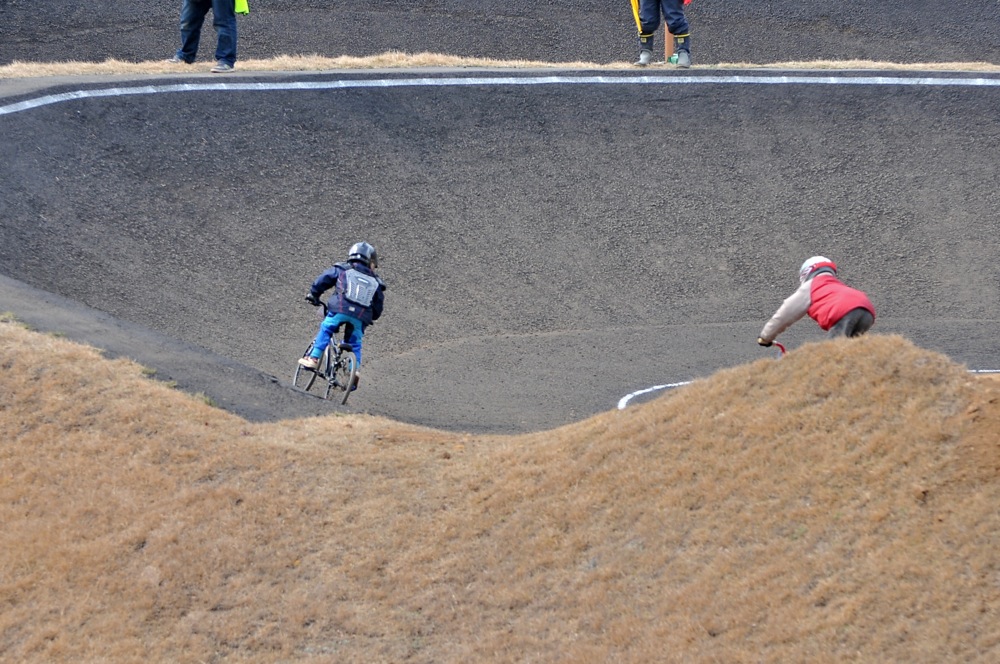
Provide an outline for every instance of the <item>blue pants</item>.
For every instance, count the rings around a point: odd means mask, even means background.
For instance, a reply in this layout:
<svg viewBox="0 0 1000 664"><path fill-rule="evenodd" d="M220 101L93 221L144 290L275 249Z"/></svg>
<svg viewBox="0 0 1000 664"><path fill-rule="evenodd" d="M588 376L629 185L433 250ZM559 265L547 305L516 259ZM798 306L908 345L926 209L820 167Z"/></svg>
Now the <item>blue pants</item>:
<svg viewBox="0 0 1000 664"><path fill-rule="evenodd" d="M638 0L638 10L637 14L640 39L644 36L651 37L659 26L661 11L664 18L669 32L676 36L687 36L689 32L689 26L683 11L682 0Z"/></svg>
<svg viewBox="0 0 1000 664"><path fill-rule="evenodd" d="M349 323L352 327L352 331L347 341L351 345L357 359L358 367L361 363L361 358L363 331L363 325L361 321L353 317L343 314L337 313L327 315L320 325L319 331L314 341L313 348L310 355L315 358L320 358L328 346L334 333L339 325Z"/></svg>
<svg viewBox="0 0 1000 664"><path fill-rule="evenodd" d="M176 55L190 64L195 61L199 45L202 26L209 9L213 14L213 25L217 33L218 39L215 55L216 61L224 62L232 66L236 62L237 42L237 26L234 0L184 0L180 18L181 46Z"/></svg>

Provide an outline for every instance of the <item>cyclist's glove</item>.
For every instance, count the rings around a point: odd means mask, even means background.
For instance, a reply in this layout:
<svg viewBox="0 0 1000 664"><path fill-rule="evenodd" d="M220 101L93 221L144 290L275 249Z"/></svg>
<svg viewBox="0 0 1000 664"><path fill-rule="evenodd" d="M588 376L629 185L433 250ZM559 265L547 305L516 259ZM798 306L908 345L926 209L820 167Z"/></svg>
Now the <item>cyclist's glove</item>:
<svg viewBox="0 0 1000 664"><path fill-rule="evenodd" d="M766 347L770 347L773 345L773 341L766 341L762 338L758 336L757 343L761 346Z"/></svg>
<svg viewBox="0 0 1000 664"><path fill-rule="evenodd" d="M310 292L306 294L305 299L307 302L314 306L320 306L320 300Z"/></svg>

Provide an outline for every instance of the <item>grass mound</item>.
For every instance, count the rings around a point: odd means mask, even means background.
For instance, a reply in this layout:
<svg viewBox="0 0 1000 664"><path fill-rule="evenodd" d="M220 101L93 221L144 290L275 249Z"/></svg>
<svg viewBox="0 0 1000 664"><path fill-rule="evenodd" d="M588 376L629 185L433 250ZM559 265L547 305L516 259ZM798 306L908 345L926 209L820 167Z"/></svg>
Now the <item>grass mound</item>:
<svg viewBox="0 0 1000 664"><path fill-rule="evenodd" d="M518 437L473 437L415 428L361 415L254 425L148 378L140 366L8 322L0 323L0 651L12 661L272 661L415 662L514 661L995 661L1000 655L1000 481L1000 382L970 377L960 366L895 336L810 344L784 357L733 368L640 406L602 414L564 428Z"/></svg>

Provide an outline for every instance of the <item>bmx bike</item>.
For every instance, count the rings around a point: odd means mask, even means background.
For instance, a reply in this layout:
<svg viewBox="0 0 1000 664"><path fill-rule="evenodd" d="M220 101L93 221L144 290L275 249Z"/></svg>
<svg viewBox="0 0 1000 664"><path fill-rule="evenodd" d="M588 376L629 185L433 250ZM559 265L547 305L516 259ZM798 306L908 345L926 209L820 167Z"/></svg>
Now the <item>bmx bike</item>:
<svg viewBox="0 0 1000 664"><path fill-rule="evenodd" d="M297 390L309 393L315 384L322 387L322 398L329 400L336 395L341 404L345 404L354 388L358 370L358 363L351 344L345 338L345 324L341 324L335 331L328 346L320 358L318 366L313 370L297 363L293 378L293 387ZM315 343L311 342L303 353L303 357L310 355ZM326 303L321 301L324 317L328 311Z"/></svg>

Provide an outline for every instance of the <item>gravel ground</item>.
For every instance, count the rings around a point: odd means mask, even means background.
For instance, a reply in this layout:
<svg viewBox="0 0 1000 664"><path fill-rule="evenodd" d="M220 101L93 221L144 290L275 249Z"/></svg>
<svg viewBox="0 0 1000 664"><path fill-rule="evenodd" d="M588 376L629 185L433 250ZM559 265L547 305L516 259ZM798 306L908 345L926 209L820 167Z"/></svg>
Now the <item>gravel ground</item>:
<svg viewBox="0 0 1000 664"><path fill-rule="evenodd" d="M564 62L583 61L602 63L629 61L635 56L635 26L628 0L548 0L431 0L401 3L396 0L370 0L364 3L309 0L250 1L251 13L239 19L241 58L267 58L282 54L371 55L389 51L446 53L460 56ZM696 0L688 7L696 63L749 62L758 64L819 59L856 59L897 62L1000 62L1000 3L981 0L952 0L946 3L923 0L841 3L816 0L731 0L724 3ZM140 61L163 58L177 49L179 3L138 0L82 4L65 0L0 0L0 65L17 60L34 62L123 60Z"/></svg>
<svg viewBox="0 0 1000 664"><path fill-rule="evenodd" d="M995 167L1000 141L995 112L1000 91L992 86L844 85L766 85L639 83L635 69L600 72L615 83L322 88L333 81L408 78L406 71L236 75L224 80L268 84L308 81L318 90L214 90L77 99L0 116L0 275L0 310L155 367L157 374L252 419L275 419L338 411L361 411L451 430L511 432L550 428L608 409L632 390L706 375L721 368L771 355L753 342L762 323L796 284L796 268L806 256L822 252L840 263L845 280L868 291L879 309L878 332L897 332L977 368L996 368L995 331L1000 294ZM301 298L311 280L360 238L377 244L388 286L385 318L367 336L363 387L345 409L288 390L290 371L319 321ZM470 44L496 32L495 52L455 51L465 55L540 58L547 52L514 28L551 30L537 4L476 4L485 20L474 21L465 3L431 3L390 19L377 1L363 13L288 1L250 15L278 35L323 33L287 27L336 16L399 36L400 26L467 24ZM105 39L158 29L139 42L170 48L169 17L142 2L102 23L94 12L52 14L84 41L73 55L38 56L40 45L72 49L67 40L0 36L0 60L96 59ZM51 80L43 91L0 82L0 106L46 93L133 85L126 80ZM612 60L630 56L630 33L616 41L603 29L589 40L574 31L559 39L565 51L578 39L595 54L574 53L571 59ZM44 23L34 4L0 3L2 30ZM795 44L841 33L836 16L813 22L805 2ZM856 56L905 61L901 40L884 24L884 50ZM705 25L705 60L741 59L710 50L708 7L696 2L690 14ZM396 48L354 29L354 55ZM784 338L791 347L821 337L812 322L802 322ZM423 42L434 31L415 28L404 51L443 50ZM246 29L245 57L289 51L285 42L254 54L254 31ZM149 58L123 46L108 57ZM194 74L179 82L218 83L218 78ZM768 32L774 36L797 22L785 17ZM630 17L603 17L628 32ZM763 4L738 3L747 18ZM491 77L489 70L463 70L457 75ZM439 71L420 75L452 79L457 72Z"/></svg>

